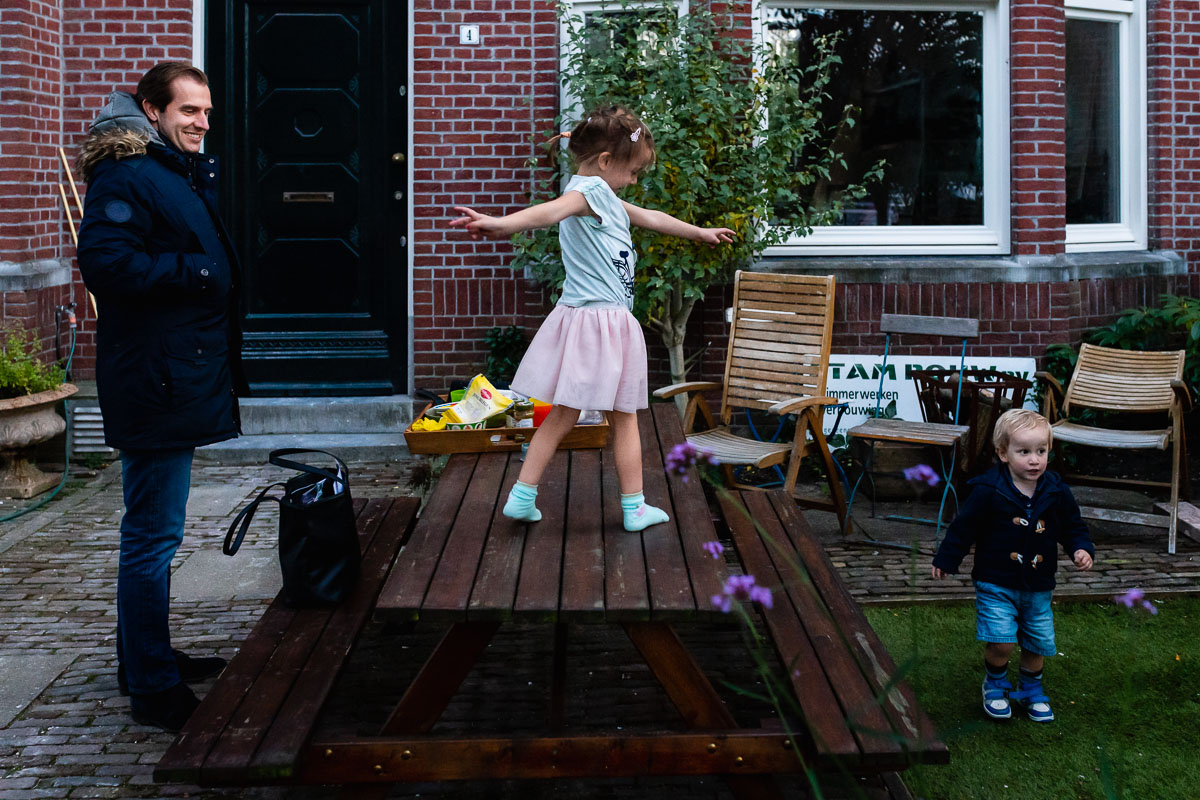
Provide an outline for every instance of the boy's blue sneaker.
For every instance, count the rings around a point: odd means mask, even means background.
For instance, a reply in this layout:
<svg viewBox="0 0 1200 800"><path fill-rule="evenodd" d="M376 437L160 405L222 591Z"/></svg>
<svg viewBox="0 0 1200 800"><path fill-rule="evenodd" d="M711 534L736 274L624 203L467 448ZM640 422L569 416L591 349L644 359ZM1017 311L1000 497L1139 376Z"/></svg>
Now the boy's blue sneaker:
<svg viewBox="0 0 1200 800"><path fill-rule="evenodd" d="M983 707L988 716L994 719L1009 719L1011 715L1011 708L1007 693L1012 690L1012 686L1007 679L994 679L990 677L985 677L982 687Z"/></svg>
<svg viewBox="0 0 1200 800"><path fill-rule="evenodd" d="M1030 680L1022 676L1020 683L1021 688L1010 695L1011 699L1022 705L1031 720L1037 722L1049 722L1054 720L1054 715L1049 704L1049 699L1043 691L1041 679Z"/></svg>

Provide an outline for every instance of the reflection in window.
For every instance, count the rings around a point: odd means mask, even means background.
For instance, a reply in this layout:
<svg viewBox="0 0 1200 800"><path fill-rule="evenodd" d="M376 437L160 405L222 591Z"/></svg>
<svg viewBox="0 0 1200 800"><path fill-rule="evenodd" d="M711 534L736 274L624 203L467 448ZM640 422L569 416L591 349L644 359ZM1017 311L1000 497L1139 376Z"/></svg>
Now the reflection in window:
<svg viewBox="0 0 1200 800"><path fill-rule="evenodd" d="M845 154L846 165L814 184L804 201L819 209L837 198L846 185L860 182L864 173L881 158L886 164L883 180L873 185L867 198L845 209L841 225L886 226L978 225L983 223L983 80L982 12L912 11L773 8L766 15L767 40L774 52L799 70L815 63L817 37L838 35L835 51L842 63L835 65L821 117L827 122L839 119L846 104L860 108L857 125L841 127L835 147ZM771 125L786 125L789 121L772 116ZM806 89L798 78L797 92Z"/></svg>
<svg viewBox="0 0 1200 800"><path fill-rule="evenodd" d="M1120 111L1118 78L1119 28L1118 23L1081 19L1067 19L1066 26L1065 94L1066 98L1066 219L1067 224L1120 223Z"/></svg>

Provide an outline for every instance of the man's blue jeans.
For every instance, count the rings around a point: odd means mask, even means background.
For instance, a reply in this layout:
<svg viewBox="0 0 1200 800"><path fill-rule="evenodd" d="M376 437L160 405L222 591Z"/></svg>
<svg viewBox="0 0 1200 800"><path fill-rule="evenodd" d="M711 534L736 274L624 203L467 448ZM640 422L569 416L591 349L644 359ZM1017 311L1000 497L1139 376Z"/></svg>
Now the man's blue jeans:
<svg viewBox="0 0 1200 800"><path fill-rule="evenodd" d="M119 662L123 665L131 694L147 694L167 690L181 681L172 652L168 625L170 564L182 539L194 449L121 451L125 513L122 519L117 591L117 650Z"/></svg>

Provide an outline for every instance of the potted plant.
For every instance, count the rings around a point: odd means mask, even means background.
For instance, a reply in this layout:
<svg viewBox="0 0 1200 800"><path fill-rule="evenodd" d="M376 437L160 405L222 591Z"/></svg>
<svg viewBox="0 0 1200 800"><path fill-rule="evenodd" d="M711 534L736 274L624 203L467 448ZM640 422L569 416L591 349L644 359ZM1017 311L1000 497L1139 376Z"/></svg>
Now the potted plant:
<svg viewBox="0 0 1200 800"><path fill-rule="evenodd" d="M57 403L77 392L77 387L64 381L63 370L57 365L47 365L33 355L29 337L11 329L4 336L0 349L0 497L30 498L59 483L59 477L45 474L29 461L33 448L65 431L66 422L57 412Z"/></svg>

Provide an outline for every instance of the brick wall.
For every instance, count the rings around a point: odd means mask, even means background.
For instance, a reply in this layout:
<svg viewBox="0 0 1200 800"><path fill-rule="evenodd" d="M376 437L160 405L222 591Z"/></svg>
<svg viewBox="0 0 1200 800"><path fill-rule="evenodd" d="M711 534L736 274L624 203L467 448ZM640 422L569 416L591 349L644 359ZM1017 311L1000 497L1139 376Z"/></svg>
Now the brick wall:
<svg viewBox="0 0 1200 800"><path fill-rule="evenodd" d="M62 75L61 70L61 14L57 3L37 0L11 0L0 11L0 121L0 194L5 200L0 206L0 259L18 265L61 258L64 254L66 229L57 187L62 174L57 148L60 143ZM39 350L46 357L53 351L53 304L48 292L30 291L5 292L0 301L4 326L34 331L40 341ZM52 309L48 317L44 312L47 305Z"/></svg>
<svg viewBox="0 0 1200 800"><path fill-rule="evenodd" d="M1065 16L1061 0L1013 0L1010 4L1011 172L1012 249L1015 255L1051 255L1062 252L1065 229L1065 119L1063 86L1065 78Z"/></svg>
<svg viewBox="0 0 1200 800"><path fill-rule="evenodd" d="M513 249L507 242L476 242L447 227L453 205L470 205L489 213L507 213L525 206L536 176L526 161L545 154L539 143L558 109L558 27L552 4L541 0L422 0L414 6L413 138L414 370L417 387L469 376L487 358L482 335L490 327L515 323L534 331L548 310L546 292L508 269ZM73 256L57 197L59 143L73 153L109 90L133 87L144 70L161 59L191 59L192 0L9 0L0 19L0 178L0 261L22 261ZM878 348L877 322L880 311L980 314L985 327L976 352L998 355L1039 354L1049 342L1071 340L1128 306L1154 301L1165 290L1200 293L1200 275L1195 268L1184 279L1134 278L1038 284L841 285L838 296L837 349L868 351ZM1056 256L1063 252L1064 121L1062 107L1064 11L1060 0L1011 0L1011 22L1013 255ZM1177 250L1191 266L1200 258L1200 22L1197 6L1177 0L1148 0L1150 193L1149 226L1151 248ZM4 320L36 319L45 352L52 349L54 307L74 297L83 321L78 367L85 375L92 359L91 316L78 278L74 287L8 294L2 299ZM707 348L696 377L721 373L729 287L717 287L696 310L687 350ZM652 384L667 381L666 354L650 334ZM714 5L749 28L749 4L743 0ZM480 25L481 45L459 45L458 24Z"/></svg>
<svg viewBox="0 0 1200 800"><path fill-rule="evenodd" d="M412 92L414 232L414 367L416 386L441 386L448 377L468 376L487 359L482 337L489 327L523 322L527 307L541 308L542 292L516 279L507 265L513 249L508 242L477 242L448 227L454 205L471 206L484 213L504 215L527 205L535 178L526 161L545 152L538 145L557 111L557 22L552 4L534 0L514 0L504 3L424 1L414 11ZM459 24L479 24L481 43L470 47L459 44Z"/></svg>
<svg viewBox="0 0 1200 800"><path fill-rule="evenodd" d="M1189 264L1195 264L1200 256L1200 7L1195 3L1178 0L1149 0L1147 26L1148 88L1147 106L1149 171L1149 204L1148 227L1151 247L1177 250ZM1200 293L1200 281L1193 267L1190 282L1190 293Z"/></svg>

